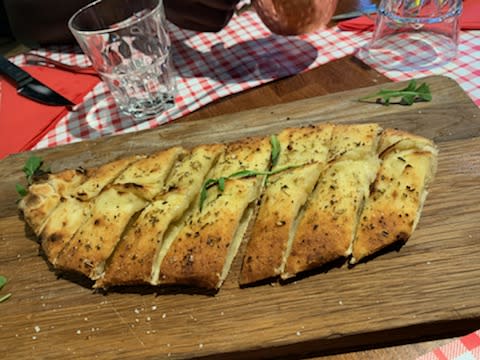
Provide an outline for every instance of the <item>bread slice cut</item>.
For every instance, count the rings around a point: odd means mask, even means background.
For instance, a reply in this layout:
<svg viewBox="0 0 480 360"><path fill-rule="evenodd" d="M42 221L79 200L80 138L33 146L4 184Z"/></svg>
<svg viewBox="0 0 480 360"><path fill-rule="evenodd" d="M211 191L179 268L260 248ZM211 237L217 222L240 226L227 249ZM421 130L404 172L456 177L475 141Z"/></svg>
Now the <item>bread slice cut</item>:
<svg viewBox="0 0 480 360"><path fill-rule="evenodd" d="M58 256L63 249L70 241L76 232L80 227L91 215L91 203L87 202L81 201L72 196L69 196L62 199L47 221L40 236L41 240L41 246L43 251L51 263L55 265Z"/></svg>
<svg viewBox="0 0 480 360"><path fill-rule="evenodd" d="M326 164L330 140L332 135L333 125L326 124L297 129L285 129L277 136L280 146L280 152L277 165L272 170L276 170L291 166L298 166L269 177L266 188L263 194L244 257L240 277L240 284L248 284L276 276L283 272L284 256L295 231L298 214L315 185L322 169Z"/></svg>
<svg viewBox="0 0 480 360"><path fill-rule="evenodd" d="M123 238L108 261L105 272L95 285L97 287L104 287L116 285L152 283L152 272L159 268L157 263L160 249L164 241L165 234L175 234L174 225L187 211L198 194L208 172L224 150L224 146L219 144L212 145L202 145L195 148L183 157L174 167L166 182L165 191L155 198L153 202L145 208L130 228L126 232Z"/></svg>
<svg viewBox="0 0 480 360"><path fill-rule="evenodd" d="M93 279L97 279L103 272L105 262L113 251L121 236L133 215L145 207L147 203L145 200L117 185L117 186L106 189L93 200L92 206L91 215L76 232L72 239L66 245L55 261L55 265L61 269L79 272Z"/></svg>
<svg viewBox="0 0 480 360"><path fill-rule="evenodd" d="M150 155L135 162L129 166L114 180L113 184L120 184L126 187L138 196L150 201L159 193L161 192L164 186L165 180L170 173L173 166L180 157L186 155L186 151L182 147L176 146Z"/></svg>
<svg viewBox="0 0 480 360"><path fill-rule="evenodd" d="M340 258L349 256L364 201L368 197L370 184L374 181L379 165L377 150L381 128L376 124L365 124L361 125L337 125L334 130L329 154L330 162L324 170L299 219L293 239L286 251L285 263L281 278L287 279L301 272L319 267Z"/></svg>
<svg viewBox="0 0 480 360"><path fill-rule="evenodd" d="M49 174L46 181L32 184L28 189L28 194L19 201L19 208L23 213L25 219L37 236L40 235L46 222L61 200L68 196L83 182L85 177L83 171L71 170L66 170L53 174Z"/></svg>
<svg viewBox="0 0 480 360"><path fill-rule="evenodd" d="M159 275L159 284L180 284L209 289L218 289L227 275L231 265L241 243L244 234L253 211L253 205L257 195L257 180L252 178L246 179L232 179L226 181L224 190L220 192L217 188L210 189L202 211L196 210L188 220L186 225L181 228L179 233L171 245L161 263Z"/></svg>
<svg viewBox="0 0 480 360"><path fill-rule="evenodd" d="M87 201L97 196L106 186L112 182L131 164L146 157L143 155L135 155L116 160L95 168L89 169L88 172L88 178L76 189L75 196L80 200Z"/></svg>
<svg viewBox="0 0 480 360"><path fill-rule="evenodd" d="M216 186L209 189L202 208L196 206L190 215L183 221L178 234L170 244L165 244L161 251L158 284L181 284L210 289L218 289L227 275L241 243L254 209L256 200L259 195L263 181L263 176L254 176L246 178L228 178L228 176L242 170L248 170L264 172L268 169L271 152L271 147L268 138L251 138L229 144L226 151L220 158L217 164L207 177L215 179L226 177L223 190Z"/></svg>
<svg viewBox="0 0 480 360"><path fill-rule="evenodd" d="M322 163L311 163L298 168L287 170L283 173L268 178L268 185L262 197L257 216L254 222L243 261L239 283L243 285L278 276L283 271L284 256L290 240L295 232L297 219L300 210L305 203L316 182L323 167Z"/></svg>
<svg viewBox="0 0 480 360"><path fill-rule="evenodd" d="M382 164L372 188L371 193L366 202L361 216L359 225L353 245L353 252L350 262L353 264L370 255L398 241L406 242L413 232L419 220L423 205L426 199L428 186L435 174L437 161L437 150L430 140L398 130L388 129L383 133L380 148L381 152Z"/></svg>

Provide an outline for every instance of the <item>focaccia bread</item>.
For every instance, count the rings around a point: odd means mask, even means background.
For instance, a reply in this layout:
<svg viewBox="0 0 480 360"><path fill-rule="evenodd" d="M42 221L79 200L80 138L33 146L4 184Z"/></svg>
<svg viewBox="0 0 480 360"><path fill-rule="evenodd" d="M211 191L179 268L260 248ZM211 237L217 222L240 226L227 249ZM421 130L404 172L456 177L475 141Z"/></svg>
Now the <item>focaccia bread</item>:
<svg viewBox="0 0 480 360"><path fill-rule="evenodd" d="M158 282L158 272L161 248L167 246L172 242L171 238L176 235L176 225L192 205L193 201L197 196L208 172L224 150L224 146L219 144L202 145L185 154L175 165L164 186L164 191L157 195L153 200L141 213L130 228L126 232L116 249L108 261L106 271L96 283L95 287L106 287L112 285L127 285L147 283L153 284Z"/></svg>
<svg viewBox="0 0 480 360"><path fill-rule="evenodd" d="M185 285L216 290L223 284L235 260L241 268L239 281L241 285L274 278L286 279L341 259L356 263L399 241L406 241L417 226L428 189L436 170L437 149L431 140L399 130L382 128L377 124L340 125L322 124L300 128L287 128L277 135L244 139L227 144L205 144L188 149L177 146L147 155L133 155L93 168L61 171L48 176L29 186L28 193L19 203L24 219L39 237L43 251L56 270L78 272L96 281L94 287L141 284L162 285Z"/></svg>
<svg viewBox="0 0 480 360"><path fill-rule="evenodd" d="M280 147L280 153L277 164L272 169L276 170L293 166L293 167L268 178L266 188L261 198L258 213L254 221L250 237L244 257L240 278L240 284L247 284L274 277L282 273L285 262L285 255L296 229L297 217L316 183L321 171L325 166L328 158L329 146L334 126L330 124L315 126L285 129L277 136Z"/></svg>
<svg viewBox="0 0 480 360"><path fill-rule="evenodd" d="M158 283L163 284L184 284L216 289L220 287L228 273L233 260L238 250L249 221L253 213L255 201L259 197L263 177L249 177L240 179L226 179L223 191L216 187L210 188L202 208L198 207L193 212L186 220L178 235L169 248L165 250L165 255L161 261ZM249 170L263 172L267 170L269 165L271 150L268 138L252 138L227 145L226 151L209 174L209 178L216 179L229 176L241 170Z"/></svg>
<svg viewBox="0 0 480 360"><path fill-rule="evenodd" d="M353 245L353 253L349 263L353 264L398 241L406 242L413 232L419 220L422 208L428 192L428 187L436 171L437 161L437 149L430 140L397 130L387 129L382 135L380 156L382 160L382 164L376 178L361 215L359 227Z"/></svg>
<svg viewBox="0 0 480 360"><path fill-rule="evenodd" d="M300 219L291 245L287 250L285 267L281 276L285 279L304 271L314 269L340 258L349 256L359 217L365 199L368 195L370 184L374 181L379 163L377 156L377 151L381 129L377 124L364 124L360 125L337 125L333 131L329 154L330 162L321 175L318 183L310 198Z"/></svg>
<svg viewBox="0 0 480 360"><path fill-rule="evenodd" d="M52 213L59 204L61 200L70 196L85 179L85 175L83 171L79 170L67 170L54 174L49 174L46 180L31 185L28 190L28 194L19 201L19 208L23 213L25 219L37 236L40 235L48 219Z"/></svg>

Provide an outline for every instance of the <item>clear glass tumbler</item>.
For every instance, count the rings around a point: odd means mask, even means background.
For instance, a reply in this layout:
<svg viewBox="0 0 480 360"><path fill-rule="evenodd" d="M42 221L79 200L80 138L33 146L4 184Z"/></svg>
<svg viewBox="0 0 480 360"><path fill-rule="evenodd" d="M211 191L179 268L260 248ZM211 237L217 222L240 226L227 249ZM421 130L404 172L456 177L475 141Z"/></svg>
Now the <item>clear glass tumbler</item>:
<svg viewBox="0 0 480 360"><path fill-rule="evenodd" d="M462 9L462 0L382 0L379 6L373 36L367 47L361 49L361 57L366 59L386 69L405 71L429 69L442 65L454 59L457 53L459 32L459 19Z"/></svg>
<svg viewBox="0 0 480 360"><path fill-rule="evenodd" d="M68 23L69 27L82 49L108 86L121 112L131 115L140 120L148 118L158 114L173 105L176 91L175 79L171 57L171 45L167 30L164 10L162 0L97 0L77 11L70 19Z"/></svg>

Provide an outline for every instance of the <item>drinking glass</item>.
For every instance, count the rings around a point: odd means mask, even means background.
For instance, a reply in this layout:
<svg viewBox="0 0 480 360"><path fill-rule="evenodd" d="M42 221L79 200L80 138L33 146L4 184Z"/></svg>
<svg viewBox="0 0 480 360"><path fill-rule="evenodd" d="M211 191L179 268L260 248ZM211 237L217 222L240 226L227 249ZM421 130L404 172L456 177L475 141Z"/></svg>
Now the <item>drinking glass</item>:
<svg viewBox="0 0 480 360"><path fill-rule="evenodd" d="M457 52L459 32L459 19L462 9L462 0L382 0L378 8L377 17L372 39L367 47L361 49L361 57L369 60L386 69L403 71L429 69L445 64L455 58Z"/></svg>
<svg viewBox="0 0 480 360"><path fill-rule="evenodd" d="M174 104L174 98L176 91L175 79L171 59L171 45L166 26L165 14L162 0L96 0L76 12L69 20L68 26L84 52L107 85L121 112L132 115L136 119L142 120L158 114Z"/></svg>

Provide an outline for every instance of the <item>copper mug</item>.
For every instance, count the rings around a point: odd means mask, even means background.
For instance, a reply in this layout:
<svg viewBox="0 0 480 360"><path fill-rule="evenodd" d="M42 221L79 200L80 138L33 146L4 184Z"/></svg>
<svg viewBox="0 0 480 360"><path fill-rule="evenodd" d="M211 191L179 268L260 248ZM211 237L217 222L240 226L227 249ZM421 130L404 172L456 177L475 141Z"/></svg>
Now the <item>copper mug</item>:
<svg viewBox="0 0 480 360"><path fill-rule="evenodd" d="M338 0L252 0L252 4L264 24L274 33L281 35L297 35L311 32L325 27L329 22L336 8Z"/></svg>

